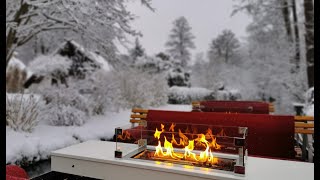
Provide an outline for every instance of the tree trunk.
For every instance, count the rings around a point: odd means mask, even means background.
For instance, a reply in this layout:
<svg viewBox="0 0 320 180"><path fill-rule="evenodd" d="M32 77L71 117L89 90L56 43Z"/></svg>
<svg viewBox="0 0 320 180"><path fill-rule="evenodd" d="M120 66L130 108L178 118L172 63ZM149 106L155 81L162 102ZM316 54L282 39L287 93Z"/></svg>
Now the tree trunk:
<svg viewBox="0 0 320 180"><path fill-rule="evenodd" d="M299 71L300 65L300 57L301 59L300 50L300 38L299 33L298 22L296 6L296 0L293 0L291 1L292 5L292 9L294 25L294 29L295 43L295 70L293 71L297 72Z"/></svg>
<svg viewBox="0 0 320 180"><path fill-rule="evenodd" d="M14 52L15 48L15 43L16 45L18 41L17 36L17 32L15 29L11 28L10 29L8 33L8 35L6 38L6 69L8 66L8 64ZM20 8L16 13L14 18L14 22L18 23L16 25L18 28L21 22L21 21L20 17L24 15L28 12L29 8L29 6L27 3L23 3L20 7Z"/></svg>
<svg viewBox="0 0 320 180"><path fill-rule="evenodd" d="M314 15L313 0L304 0L304 5L305 25L305 37L306 51L307 71L308 81L308 85L309 87L313 87L314 85Z"/></svg>
<svg viewBox="0 0 320 180"><path fill-rule="evenodd" d="M288 4L287 0L282 0L282 12L284 20L286 30L288 39L291 43L293 41L292 38L291 22L290 21L290 13Z"/></svg>

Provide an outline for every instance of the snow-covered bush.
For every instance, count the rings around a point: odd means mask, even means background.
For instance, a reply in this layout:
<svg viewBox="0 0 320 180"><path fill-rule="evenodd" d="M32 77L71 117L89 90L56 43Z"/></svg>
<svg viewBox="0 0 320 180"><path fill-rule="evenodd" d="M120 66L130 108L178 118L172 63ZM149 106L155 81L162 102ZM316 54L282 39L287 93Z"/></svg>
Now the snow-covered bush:
<svg viewBox="0 0 320 180"><path fill-rule="evenodd" d="M170 69L167 76L168 84L170 87L177 86L185 86L189 87L191 86L190 81L190 73L185 71L184 69L180 67L178 67Z"/></svg>
<svg viewBox="0 0 320 180"><path fill-rule="evenodd" d="M72 106L63 104L57 104L49 103L43 113L45 113L43 117L44 117L44 120L49 120L52 125L59 126L71 126L75 125L80 126L84 124L87 116L86 115L84 112Z"/></svg>
<svg viewBox="0 0 320 180"><path fill-rule="evenodd" d="M158 106L167 103L168 87L167 82L163 74L154 74L152 75L148 73L133 69L125 71L115 72L114 80L118 82L120 92L122 100L127 108L137 107L141 107Z"/></svg>
<svg viewBox="0 0 320 180"><path fill-rule="evenodd" d="M31 132L38 123L38 117L40 104L38 98L34 97L34 95L14 94L7 94L6 97L6 124L14 130L17 131L22 131Z"/></svg>
<svg viewBox="0 0 320 180"><path fill-rule="evenodd" d="M171 104L189 104L193 101L210 100L214 100L215 98L214 92L205 88L193 87L190 88L186 87L182 87L174 86L169 89L169 94L168 96L170 105Z"/></svg>
<svg viewBox="0 0 320 180"><path fill-rule="evenodd" d="M44 89L45 88L53 85L57 85L58 86L62 84L66 86L68 85L67 79L69 71L71 65L71 61L67 58L63 57L59 55L41 55L39 56L29 63L28 67L35 77L36 77L42 80L36 84L31 85L33 86L28 85L28 89L33 92L37 93L41 93Z"/></svg>
<svg viewBox="0 0 320 180"><path fill-rule="evenodd" d="M163 105L167 103L168 87L164 74L151 74L148 72L143 72L139 69L129 68L125 70L107 72L102 70L99 70L93 73L90 77L75 83L69 83L70 87L74 87L79 89L82 96L85 96L87 100L87 104L91 115L98 115L110 111L117 111L120 109L138 107L146 107Z"/></svg>
<svg viewBox="0 0 320 180"><path fill-rule="evenodd" d="M91 115L99 115L103 114L107 111L118 111L120 107L124 105L123 99L120 93L119 84L115 76L115 72L109 72L102 70L98 70L89 77L76 83L72 83L71 86L77 86L81 94L87 98L87 104Z"/></svg>
<svg viewBox="0 0 320 180"><path fill-rule="evenodd" d="M242 96L240 92L238 91L240 90L234 89L229 89L231 90L225 89L221 89L223 90L219 90L216 92L217 98L217 100L230 100L232 101L241 100Z"/></svg>
<svg viewBox="0 0 320 180"><path fill-rule="evenodd" d="M167 71L172 67L172 63L168 60L165 60L159 57L155 56L149 56L143 55L145 56L137 57L136 60L133 67L135 67L146 72L153 73L161 73Z"/></svg>
<svg viewBox="0 0 320 180"><path fill-rule="evenodd" d="M44 120L49 122L53 125L58 126L68 126L77 125L79 126L85 123L85 121L90 114L89 109L87 105L87 99L79 93L77 89L62 87L56 87L52 88L47 88L43 93L43 97L46 102L46 104L41 112L40 117Z"/></svg>
<svg viewBox="0 0 320 180"><path fill-rule="evenodd" d="M136 107L150 107L150 106L154 107L166 104L168 101L168 92L169 86L168 86L165 74L151 74L139 71L132 70L131 72L123 72L119 73L117 79L120 79L120 87L119 87L121 95L124 99L125 103L129 108Z"/></svg>
<svg viewBox="0 0 320 180"><path fill-rule="evenodd" d="M30 63L28 66L32 72L38 75L48 76L47 75L54 77L65 76L67 75L72 62L65 57L58 55L50 56L52 55L40 55L32 61Z"/></svg>

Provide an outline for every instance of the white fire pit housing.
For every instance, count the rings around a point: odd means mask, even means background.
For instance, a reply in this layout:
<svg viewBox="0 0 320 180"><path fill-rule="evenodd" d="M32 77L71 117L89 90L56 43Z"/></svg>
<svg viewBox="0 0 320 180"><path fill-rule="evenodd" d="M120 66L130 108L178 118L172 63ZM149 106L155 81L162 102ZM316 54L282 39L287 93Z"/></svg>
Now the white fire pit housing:
<svg viewBox="0 0 320 180"><path fill-rule="evenodd" d="M83 143L82 143L52 152L51 157L51 169L54 171L88 177L106 180L164 180L204 180L208 179L223 180L252 180L287 179L308 180L314 179L314 167L313 163L309 163L289 161L268 159L261 158L247 157L246 176L225 172L220 172L219 170L189 166L185 166L177 164L167 163L162 162L144 161L127 158L114 158L114 150L116 146L116 142L98 141L88 141ZM123 156L137 149L137 144L122 144L120 145Z"/></svg>

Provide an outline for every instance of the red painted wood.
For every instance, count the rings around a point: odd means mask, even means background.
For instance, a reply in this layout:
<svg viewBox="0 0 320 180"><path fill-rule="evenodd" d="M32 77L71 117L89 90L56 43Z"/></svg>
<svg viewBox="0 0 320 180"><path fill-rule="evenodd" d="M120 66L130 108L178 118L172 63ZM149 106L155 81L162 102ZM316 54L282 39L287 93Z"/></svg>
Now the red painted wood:
<svg viewBox="0 0 320 180"><path fill-rule="evenodd" d="M159 122L199 124L229 126L248 127L248 135L247 140L248 154L252 155L268 157L290 159L294 159L295 155L294 148L294 116L281 116L261 114L244 114L205 112L182 112L170 111L148 110L147 121L157 123ZM156 128L148 125L148 129L153 130Z"/></svg>
<svg viewBox="0 0 320 180"><path fill-rule="evenodd" d="M269 104L264 102L246 101L200 101L201 108L199 109L204 112L225 112L242 113L261 114L269 114Z"/></svg>

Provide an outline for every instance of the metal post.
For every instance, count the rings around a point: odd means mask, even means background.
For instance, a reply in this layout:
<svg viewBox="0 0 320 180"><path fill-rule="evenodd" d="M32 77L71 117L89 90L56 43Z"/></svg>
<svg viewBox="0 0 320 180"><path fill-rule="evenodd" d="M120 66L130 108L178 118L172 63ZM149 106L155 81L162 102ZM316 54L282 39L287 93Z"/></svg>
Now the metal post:
<svg viewBox="0 0 320 180"><path fill-rule="evenodd" d="M305 160L307 159L307 150L306 149L308 141L307 138L307 134L303 134L303 138L302 151L302 159Z"/></svg>

